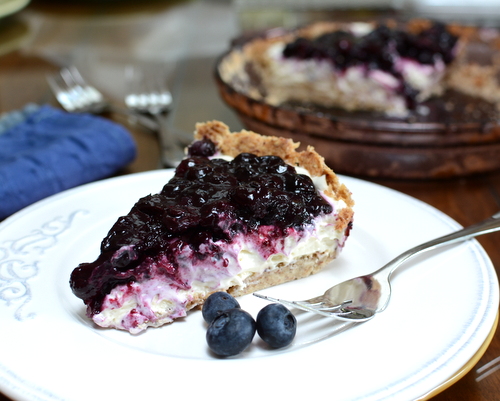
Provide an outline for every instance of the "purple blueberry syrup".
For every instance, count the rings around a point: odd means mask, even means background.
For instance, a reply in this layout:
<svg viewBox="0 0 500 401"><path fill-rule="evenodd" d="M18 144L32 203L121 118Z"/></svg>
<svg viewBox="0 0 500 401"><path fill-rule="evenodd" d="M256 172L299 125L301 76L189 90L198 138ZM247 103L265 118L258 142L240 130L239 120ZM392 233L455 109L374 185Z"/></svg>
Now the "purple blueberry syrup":
<svg viewBox="0 0 500 401"><path fill-rule="evenodd" d="M332 213L332 206L319 195L310 177L296 173L295 169L276 156L257 156L246 153L241 154L231 161L215 158L209 159L216 151L215 145L206 139L194 143L190 148L188 157L179 164L172 179L165 185L160 193L146 196L138 201L127 215L119 218L101 243L101 253L96 261L79 265L71 274L70 285L75 295L84 300L92 312L99 312L104 298L115 286L141 280L152 274L149 266L161 255L170 262L161 266L161 274L169 277L180 287L184 286L179 280L177 258L180 249L189 246L192 250L195 259L204 260L208 258L223 260L222 249L210 241L211 247L207 250L207 240L229 242L236 234L249 232L263 226L270 226L269 235L278 238L290 227L301 230L318 215Z"/></svg>
<svg viewBox="0 0 500 401"><path fill-rule="evenodd" d="M339 31L324 34L312 40L304 38L298 38L286 46L283 51L284 58L330 60L336 70L343 71L352 66L364 65L369 70L381 70L391 74L399 80L400 84L398 91L405 96L409 109L414 108L416 104L415 100L418 92L404 83L402 76L396 69L396 56L412 59L422 64L433 64L440 59L446 64L452 63L454 56L454 51L458 38L447 31L445 24L436 22L429 28L419 33L415 34L381 25L366 35L358 37L349 32Z"/></svg>

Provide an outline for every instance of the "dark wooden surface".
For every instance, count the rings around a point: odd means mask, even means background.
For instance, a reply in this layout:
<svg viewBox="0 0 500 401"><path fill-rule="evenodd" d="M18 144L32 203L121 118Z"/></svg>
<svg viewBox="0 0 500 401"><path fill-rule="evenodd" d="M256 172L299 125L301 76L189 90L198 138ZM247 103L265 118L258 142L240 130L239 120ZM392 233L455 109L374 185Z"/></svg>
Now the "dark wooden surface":
<svg viewBox="0 0 500 401"><path fill-rule="evenodd" d="M17 109L30 102L57 104L51 94L45 80L46 75L59 69L58 64L63 64L65 50L64 46L51 53L50 43L59 43L69 38L51 37L50 30L44 32L45 43L34 44L28 40L7 50L0 48L0 113ZM409 181L379 180L373 181L415 197L437 208L465 226L479 221L500 210L500 172L487 175L439 181ZM472 401L500 399L500 371L492 374L483 380L477 381L476 369L500 356L500 334L495 334L485 353L464 377L437 395L433 399L441 401L472 400ZM65 24L65 13L53 14L55 9L38 1L17 15L0 23L0 44L18 35L22 35L23 25L28 25L28 29L37 32L41 19L45 18L50 19L50 23L45 22L44 29L51 24ZM134 136L138 145L138 159L120 173L124 174L152 170L158 167L158 145L154 135L131 124L121 117L113 115L108 117L127 126ZM169 2L162 3L157 1L150 8L138 11L132 8L126 10L130 23L130 29L139 29L133 24L134 18L141 18L142 23L150 27L154 25L149 19L154 22L158 12L166 12L173 5ZM490 257L496 269L500 273L500 233L494 233L478 239ZM77 21L74 34L81 35L81 16L75 17L79 11L91 22L98 12L82 7L67 16L69 22ZM211 87L215 84L209 81L211 73L207 73L207 80L200 87L208 90L211 96L217 92ZM76 41L77 45L85 46L92 43L88 36ZM127 24L122 24L120 37L128 37ZM178 114L178 119L187 119L192 110L186 110L184 115ZM207 99L207 108L212 107L216 99ZM193 127L198 120L194 112L191 120ZM74 52L74 48L66 43L68 50ZM66 25L64 32L73 32ZM9 399L0 394L0 401ZM199 121L205 120L203 115Z"/></svg>

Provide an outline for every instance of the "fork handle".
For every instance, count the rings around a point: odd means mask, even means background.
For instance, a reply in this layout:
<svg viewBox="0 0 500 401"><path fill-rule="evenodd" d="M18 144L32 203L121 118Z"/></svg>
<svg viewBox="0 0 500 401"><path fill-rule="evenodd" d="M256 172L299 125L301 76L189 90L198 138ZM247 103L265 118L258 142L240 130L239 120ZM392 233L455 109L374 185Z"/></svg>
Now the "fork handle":
<svg viewBox="0 0 500 401"><path fill-rule="evenodd" d="M111 112L121 114L130 117L133 121L138 123L144 127L154 132L158 132L160 128L160 124L153 119L147 116L131 110L127 108L114 105L109 105L109 109Z"/></svg>
<svg viewBox="0 0 500 401"><path fill-rule="evenodd" d="M168 126L167 121L167 116L163 113L155 113L154 115L159 126L159 137L161 153L161 159L162 167L172 168L177 166L185 156L183 148Z"/></svg>
<svg viewBox="0 0 500 401"><path fill-rule="evenodd" d="M373 274L375 274L388 271L388 276L390 276L403 262L416 255L428 250L434 249L440 246L466 240L481 235L493 232L500 230L500 212L497 213L485 220L465 228L429 241L410 249L397 257Z"/></svg>

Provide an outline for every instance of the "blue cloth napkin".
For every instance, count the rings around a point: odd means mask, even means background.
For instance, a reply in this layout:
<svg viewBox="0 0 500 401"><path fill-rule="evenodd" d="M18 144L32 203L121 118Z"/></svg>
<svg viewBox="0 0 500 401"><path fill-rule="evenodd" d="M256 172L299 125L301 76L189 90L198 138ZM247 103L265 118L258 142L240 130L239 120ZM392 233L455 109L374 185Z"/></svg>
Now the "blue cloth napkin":
<svg viewBox="0 0 500 401"><path fill-rule="evenodd" d="M24 109L12 112L0 117L0 219L4 218L34 202L61 191L89 182L108 177L134 160L136 153L136 144L128 131L123 127L103 118L87 114L73 114L48 106L28 105Z"/></svg>

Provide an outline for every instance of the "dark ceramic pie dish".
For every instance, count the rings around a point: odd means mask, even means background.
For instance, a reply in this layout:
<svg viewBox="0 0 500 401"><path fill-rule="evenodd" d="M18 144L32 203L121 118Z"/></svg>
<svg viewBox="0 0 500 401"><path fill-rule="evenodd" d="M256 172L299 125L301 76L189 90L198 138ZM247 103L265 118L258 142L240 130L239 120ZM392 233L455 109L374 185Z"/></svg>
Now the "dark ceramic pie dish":
<svg viewBox="0 0 500 401"><path fill-rule="evenodd" d="M312 145L325 157L326 161L335 172L357 176L405 179L426 179L459 177L489 172L500 169L500 114L496 105L481 99L450 91L437 98L433 98L421 104L427 113L413 112L406 118L392 118L376 112L348 112L340 109L324 108L308 104L287 104L273 106L252 98L233 87L231 82L224 82L218 69L228 55L246 43L252 37L242 37L234 41L231 49L219 58L215 70L215 80L222 98L236 113L246 128L267 135L285 136L300 142L302 146ZM259 33L259 36L276 35L276 30Z"/></svg>

